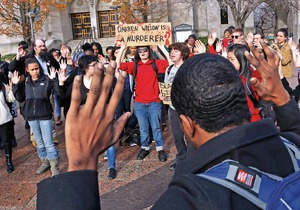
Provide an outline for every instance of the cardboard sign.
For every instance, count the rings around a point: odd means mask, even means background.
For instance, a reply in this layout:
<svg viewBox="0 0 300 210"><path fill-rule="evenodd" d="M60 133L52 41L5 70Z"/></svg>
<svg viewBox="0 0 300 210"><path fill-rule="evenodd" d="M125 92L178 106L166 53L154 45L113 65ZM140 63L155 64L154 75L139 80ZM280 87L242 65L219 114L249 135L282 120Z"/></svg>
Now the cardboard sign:
<svg viewBox="0 0 300 210"><path fill-rule="evenodd" d="M127 46L135 46L158 45L170 45L172 42L172 38L171 23L167 22L168 23L151 23L129 24L120 24L116 25L116 44L118 47L123 40L126 44L127 42Z"/></svg>
<svg viewBox="0 0 300 210"><path fill-rule="evenodd" d="M159 86L160 92L163 98L164 98L163 103L166 104L171 105L171 88L172 84L170 83L163 83L159 82Z"/></svg>

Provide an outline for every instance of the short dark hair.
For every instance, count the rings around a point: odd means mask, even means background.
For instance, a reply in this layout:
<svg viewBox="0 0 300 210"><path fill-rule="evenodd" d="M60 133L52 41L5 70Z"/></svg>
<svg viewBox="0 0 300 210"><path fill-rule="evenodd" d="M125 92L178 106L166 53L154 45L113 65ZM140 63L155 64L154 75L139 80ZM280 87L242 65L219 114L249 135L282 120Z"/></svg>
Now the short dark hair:
<svg viewBox="0 0 300 210"><path fill-rule="evenodd" d="M204 130L212 133L220 131L226 127L237 126L250 121L250 113L247 103L245 91L239 75L232 64L226 59L221 56L207 53L204 53L188 59L181 65L172 83L171 96L172 103L180 116L182 114L188 117L200 126Z"/></svg>
<svg viewBox="0 0 300 210"><path fill-rule="evenodd" d="M20 41L18 44L18 46L23 46L23 48L24 50L28 48L29 48L29 46L28 42L24 41Z"/></svg>
<svg viewBox="0 0 300 210"><path fill-rule="evenodd" d="M172 49L179 50L181 52L181 56L182 56L184 61L188 58L189 58L190 51L186 43L182 42L176 42L178 43L174 43L169 46L169 49L172 50Z"/></svg>
<svg viewBox="0 0 300 210"><path fill-rule="evenodd" d="M84 43L81 47L81 48L84 52L88 50L93 51L93 50L90 44L88 43Z"/></svg>
<svg viewBox="0 0 300 210"><path fill-rule="evenodd" d="M188 36L188 39L192 38L193 39L196 41L197 39L195 35L196 34L192 34Z"/></svg>
<svg viewBox="0 0 300 210"><path fill-rule="evenodd" d="M254 35L260 35L262 40L263 39L265 38L265 37L263 33L259 32L255 32Z"/></svg>
<svg viewBox="0 0 300 210"><path fill-rule="evenodd" d="M29 58L25 60L25 68L27 68L29 64L31 64L35 63L39 64L37 60L34 58Z"/></svg>
<svg viewBox="0 0 300 210"><path fill-rule="evenodd" d="M92 55L85 55L81 57L80 57L78 61L78 65L80 69L81 68L82 69L84 74L85 74L85 69L87 69L89 64L90 64L95 61L98 61L96 57Z"/></svg>

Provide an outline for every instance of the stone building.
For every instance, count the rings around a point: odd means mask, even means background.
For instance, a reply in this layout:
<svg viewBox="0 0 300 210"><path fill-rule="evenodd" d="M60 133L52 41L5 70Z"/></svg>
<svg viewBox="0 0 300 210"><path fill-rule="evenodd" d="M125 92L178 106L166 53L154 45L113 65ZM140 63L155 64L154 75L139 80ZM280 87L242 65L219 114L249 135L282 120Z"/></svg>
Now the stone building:
<svg viewBox="0 0 300 210"><path fill-rule="evenodd" d="M114 45L116 8L102 1L92 0L75 0L68 4L66 11L60 12L52 12L45 23L42 33L36 35L36 37L48 40L48 45L57 47L62 43L72 43L73 48L80 42L71 40L80 40L89 35L101 43L104 47L110 45ZM212 0L213 3L191 7L187 7L178 3L175 4L176 0L166 0L165 6L170 8L170 12L164 21L171 22L173 29L173 41L183 41L190 33L194 33L198 36L207 36L212 29L217 31L218 36L222 36L223 32L228 26L235 25L230 10L228 10L228 14L224 16L221 12L220 8L216 0ZM16 45L21 39L17 37L13 38L2 37L0 37L1 45L1 53L6 54L10 52L15 52ZM289 30L293 33L294 37L300 37L300 12L289 18L290 22ZM252 13L246 21L245 26L245 31L254 31L254 17ZM280 21L286 18L287 11L279 11L279 20L276 26L286 26L287 21ZM280 15L283 16L280 20Z"/></svg>

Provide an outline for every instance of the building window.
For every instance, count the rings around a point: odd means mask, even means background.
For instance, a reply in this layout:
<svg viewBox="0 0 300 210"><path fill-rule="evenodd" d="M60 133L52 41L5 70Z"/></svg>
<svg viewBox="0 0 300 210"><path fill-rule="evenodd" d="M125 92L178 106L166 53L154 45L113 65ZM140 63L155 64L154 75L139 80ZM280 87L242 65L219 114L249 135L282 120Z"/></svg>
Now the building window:
<svg viewBox="0 0 300 210"><path fill-rule="evenodd" d="M226 6L222 7L220 11L221 17L221 24L228 24L228 11Z"/></svg>

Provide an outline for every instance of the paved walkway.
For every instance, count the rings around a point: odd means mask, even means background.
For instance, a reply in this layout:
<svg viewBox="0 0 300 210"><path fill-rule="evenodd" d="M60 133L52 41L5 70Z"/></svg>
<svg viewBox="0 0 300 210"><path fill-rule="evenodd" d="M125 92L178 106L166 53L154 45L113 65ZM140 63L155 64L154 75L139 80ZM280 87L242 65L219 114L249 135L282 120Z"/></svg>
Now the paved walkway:
<svg viewBox="0 0 300 210"><path fill-rule="evenodd" d="M154 203L165 190L172 177L173 173L169 168L175 158L176 151L170 131L164 132L165 146L166 152L169 156L167 161L163 163L158 160L158 156L153 143L151 145L151 150L150 155L143 160L136 160L136 156L139 150L139 147L122 146L116 145L117 149L117 178L113 180L107 180L107 162L103 160L103 154L99 159L99 165L98 169L99 175L99 185L102 209L106 210L115 209L147 209ZM51 175L50 171L40 175L34 175L40 163L35 149L31 144L29 136L29 130L24 129L24 120L19 116L16 120L15 132L18 144L17 148L13 148L13 163L15 167L15 171L9 175L6 170L4 151L0 149L0 210L17 210L21 209L28 210L32 210L36 209L36 183ZM63 172L67 172L67 163L65 150L64 133L64 125L59 125L57 129L58 136L60 143L58 147L61 159L60 168Z"/></svg>
<svg viewBox="0 0 300 210"><path fill-rule="evenodd" d="M152 143L151 154L142 161L135 159L140 147L121 146L117 145L117 178L111 181L107 179L107 162L103 160L103 155L99 159L99 186L101 197L101 204L103 210L133 209L137 210L142 209L148 209L159 197L165 190L173 174L169 169L175 158L176 150L174 146L172 137L169 129L164 135L165 143L165 150L169 156L168 161L163 163L158 161L157 153ZM29 130L24 129L24 121L22 117L18 116L16 120L15 132L18 144L17 148L13 148L13 162L15 167L15 171L9 175L6 170L4 155L3 150L0 150L0 210L17 210L21 209L28 210L34 210L36 205L36 183L51 175L50 171L40 175L34 175L40 163L35 149L31 144L29 137ZM64 139L64 124L57 127L58 136L60 143L58 146L61 158L60 168L65 173L67 169L67 164ZM293 88L297 85L297 72L295 68L293 74L294 76L288 80Z"/></svg>

